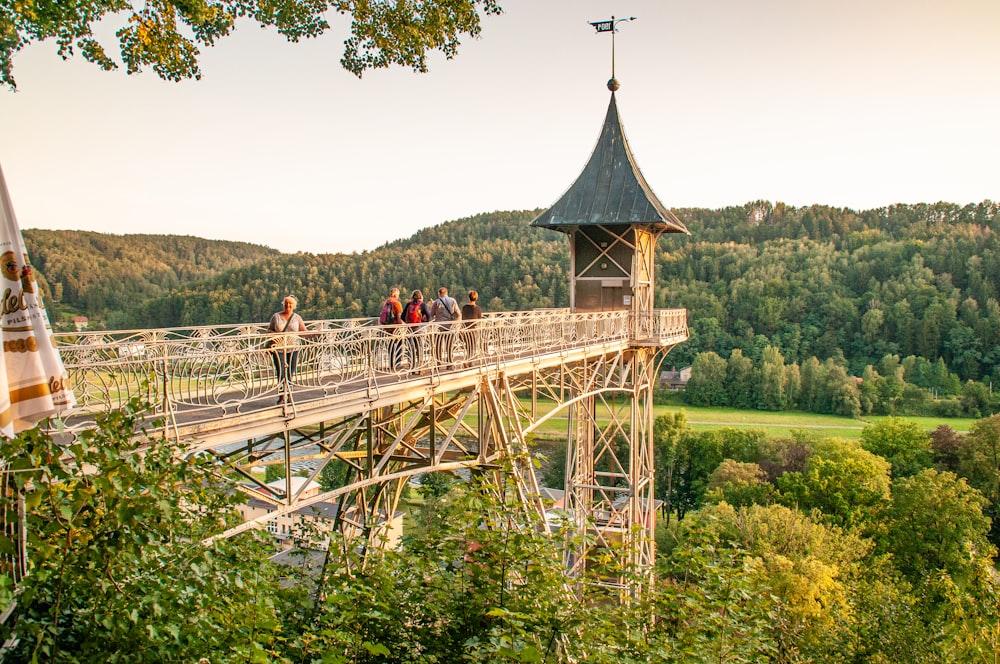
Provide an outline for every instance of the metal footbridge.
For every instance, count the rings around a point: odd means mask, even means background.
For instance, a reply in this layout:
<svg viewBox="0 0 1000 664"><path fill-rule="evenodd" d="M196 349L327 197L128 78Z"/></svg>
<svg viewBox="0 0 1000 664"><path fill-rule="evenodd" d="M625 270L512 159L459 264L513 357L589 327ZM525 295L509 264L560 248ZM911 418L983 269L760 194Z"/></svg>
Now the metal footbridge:
<svg viewBox="0 0 1000 664"><path fill-rule="evenodd" d="M87 425L94 415L120 409L135 397L149 404L148 422L162 428L165 435L189 445L192 452L257 438L288 428L294 428L387 406L425 394L469 388L483 376L518 376L609 352L616 352L633 345L670 346L686 338L685 310L658 310L638 321L626 311L572 314L566 308L487 315L471 327L461 323L379 326L373 318L308 322L309 331L301 335L278 335L281 345L274 349L265 324L55 334L55 339L77 397L78 407L65 421L70 430ZM286 391L278 384L273 356L295 353L296 371Z"/></svg>
<svg viewBox="0 0 1000 664"><path fill-rule="evenodd" d="M421 473L478 467L514 469L521 505L542 515L543 508L528 455L528 437L553 417L565 418L564 438L584 440L591 458L571 470L569 480L581 494L580 529L595 528L618 541L634 522L651 519L652 506L633 499L648 494L631 485L630 460L618 460L614 442L625 432L646 431L652 422L636 422L633 400L649 391L661 353L688 338L685 310L654 310L642 316L626 311L571 313L568 308L491 314L475 322L380 326L372 319L311 321L302 335L269 336L265 324L56 334L56 341L77 397L78 408L63 421L69 436L93 425L96 416L124 407L136 397L148 405L145 427L149 435L162 435L182 444L188 454L211 454L244 481L246 493L273 505L274 512L219 534L232 535L319 502L338 501L338 525L346 543L362 536L374 544L381 539L408 480ZM293 488L290 469L299 468L313 481L334 461L349 468L344 486L307 497ZM265 486L252 469L274 464L285 465L287 485L284 493ZM279 385L275 358L289 359L294 354L297 368L289 385Z"/></svg>

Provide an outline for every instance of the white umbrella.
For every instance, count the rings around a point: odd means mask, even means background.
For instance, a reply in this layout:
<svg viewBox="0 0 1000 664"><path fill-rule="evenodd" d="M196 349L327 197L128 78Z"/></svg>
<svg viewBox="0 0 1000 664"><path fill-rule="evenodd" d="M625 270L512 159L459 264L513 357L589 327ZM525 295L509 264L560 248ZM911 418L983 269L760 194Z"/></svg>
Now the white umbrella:
<svg viewBox="0 0 1000 664"><path fill-rule="evenodd" d="M62 413L74 407L76 402L62 361L53 344L49 322L10 199L3 173L0 168L0 280L2 323L3 364L0 368L0 435L11 437L34 426L42 419Z"/></svg>

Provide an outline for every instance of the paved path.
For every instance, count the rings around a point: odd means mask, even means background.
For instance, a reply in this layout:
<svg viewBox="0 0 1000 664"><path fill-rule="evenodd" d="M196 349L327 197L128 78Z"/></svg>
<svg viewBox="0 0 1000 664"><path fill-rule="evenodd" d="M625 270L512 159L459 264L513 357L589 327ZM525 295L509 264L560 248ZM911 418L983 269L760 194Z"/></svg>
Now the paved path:
<svg viewBox="0 0 1000 664"><path fill-rule="evenodd" d="M709 425L736 426L769 427L801 428L806 429L850 429L863 430L865 425L829 425L807 424L772 423L750 422L745 421L739 422L715 421L707 421L687 420L688 424Z"/></svg>

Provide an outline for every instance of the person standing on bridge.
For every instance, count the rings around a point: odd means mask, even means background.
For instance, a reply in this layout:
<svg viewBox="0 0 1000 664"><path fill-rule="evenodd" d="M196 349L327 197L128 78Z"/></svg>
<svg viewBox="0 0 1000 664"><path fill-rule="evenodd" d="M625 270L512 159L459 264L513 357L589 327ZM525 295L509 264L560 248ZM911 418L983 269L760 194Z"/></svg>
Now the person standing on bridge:
<svg viewBox="0 0 1000 664"><path fill-rule="evenodd" d="M411 374L419 373L423 361L422 341L419 335L421 331L420 326L430 320L430 315L428 307L424 302L422 293L419 289L412 292L410 301L403 307L402 320L408 326L407 333L407 344L410 361Z"/></svg>
<svg viewBox="0 0 1000 664"><path fill-rule="evenodd" d="M435 322L440 324L439 329L435 331L437 337L435 345L437 361L442 364L451 364L453 360L454 332L452 322L461 319L461 313L456 300L448 295L448 289L442 286L438 291L438 296L434 301L431 307L431 316Z"/></svg>
<svg viewBox="0 0 1000 664"><path fill-rule="evenodd" d="M473 329L479 324L476 321L483 318L483 314L482 310L478 304L478 293L474 290L470 290L468 294L469 302L462 307L461 313L462 325L464 329L462 333L462 337L465 348L466 366L470 366L472 362L479 356L479 333Z"/></svg>
<svg viewBox="0 0 1000 664"><path fill-rule="evenodd" d="M298 299L292 295L287 295L283 301L283 310L272 315L268 328L268 332L276 336L269 340L267 345L271 353L277 379L279 396L277 403L281 404L285 402L295 372L301 333L307 331L302 317L294 312Z"/></svg>
<svg viewBox="0 0 1000 664"><path fill-rule="evenodd" d="M403 306L399 299L400 289L393 287L383 305L379 320L380 325L388 326L385 331L390 340L387 347L387 362L386 371L395 372L402 360L403 343L399 337L402 333L402 328L396 326L402 325L402 318Z"/></svg>

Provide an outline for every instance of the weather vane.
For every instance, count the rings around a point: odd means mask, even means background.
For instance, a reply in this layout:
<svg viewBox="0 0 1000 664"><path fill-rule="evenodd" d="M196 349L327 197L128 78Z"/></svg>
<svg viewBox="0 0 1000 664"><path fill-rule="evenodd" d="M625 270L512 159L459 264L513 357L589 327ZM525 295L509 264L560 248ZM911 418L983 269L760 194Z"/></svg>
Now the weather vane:
<svg viewBox="0 0 1000 664"><path fill-rule="evenodd" d="M636 20L637 17L633 16L626 18L615 18L613 15L610 20L591 22L588 23L595 28L597 33L610 32L612 37L612 75L607 85L612 92L616 91L620 86L615 76L615 53L614 36L617 31L617 25L622 22Z"/></svg>

